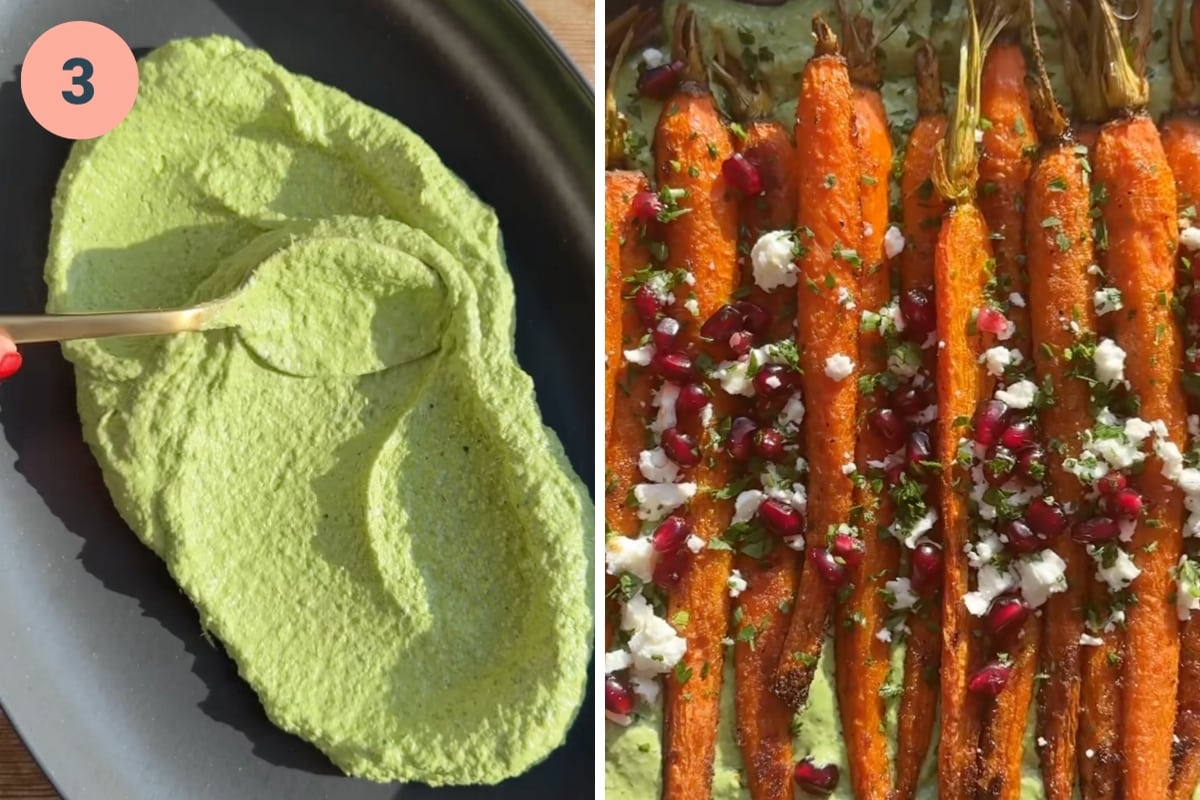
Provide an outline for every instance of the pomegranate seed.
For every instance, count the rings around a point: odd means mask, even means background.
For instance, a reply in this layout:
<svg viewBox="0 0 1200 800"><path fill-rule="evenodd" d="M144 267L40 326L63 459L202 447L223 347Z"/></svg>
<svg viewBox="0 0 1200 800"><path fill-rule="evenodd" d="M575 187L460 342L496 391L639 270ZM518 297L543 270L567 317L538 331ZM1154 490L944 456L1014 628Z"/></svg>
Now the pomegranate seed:
<svg viewBox="0 0 1200 800"><path fill-rule="evenodd" d="M1099 516L1077 522L1072 531L1072 539L1082 543L1098 543L1113 540L1119 535L1119 526L1112 518Z"/></svg>
<svg viewBox="0 0 1200 800"><path fill-rule="evenodd" d="M735 461L745 461L750 457L753 438L758 426L748 417L737 417L732 421L729 435L726 442L726 450Z"/></svg>
<svg viewBox="0 0 1200 800"><path fill-rule="evenodd" d="M912 553L910 565L911 569L910 581L913 589L919 593L936 588L941 582L943 559L941 548L930 542L923 542L916 547Z"/></svg>
<svg viewBox="0 0 1200 800"><path fill-rule="evenodd" d="M1130 519L1137 518L1141 513L1144 507L1143 496L1135 490L1126 488L1111 497L1111 506L1114 513L1119 516Z"/></svg>
<svg viewBox="0 0 1200 800"><path fill-rule="evenodd" d="M905 385L892 394L890 402L895 411L904 417L914 417L921 413L931 404L927 395L920 390L910 385Z"/></svg>
<svg viewBox="0 0 1200 800"><path fill-rule="evenodd" d="M848 572L845 565L837 560L831 552L825 546L809 549L809 561L826 583L832 587L838 588L846 584L849 578Z"/></svg>
<svg viewBox="0 0 1200 800"><path fill-rule="evenodd" d="M1010 322L1001 311L990 307L984 307L979 310L977 317L977 326L979 330L994 335L998 335L1006 331Z"/></svg>
<svg viewBox="0 0 1200 800"><path fill-rule="evenodd" d="M831 553L836 557L841 559L848 566L852 567L860 565L865 555L865 542L860 538L844 533L836 533L833 538L830 548Z"/></svg>
<svg viewBox="0 0 1200 800"><path fill-rule="evenodd" d="M756 395L769 396L780 394L788 389L791 379L787 369L779 364L767 364L758 369L753 381Z"/></svg>
<svg viewBox="0 0 1200 800"><path fill-rule="evenodd" d="M686 571L690 563L690 552L685 548L679 548L674 551L660 554L653 572L653 582L661 588L670 589L679 583Z"/></svg>
<svg viewBox="0 0 1200 800"><path fill-rule="evenodd" d="M1014 552L1023 553L1031 553L1042 549L1045 544L1045 539L1037 534L1024 520L1010 520L1002 527L1001 532L1006 539L1007 547Z"/></svg>
<svg viewBox="0 0 1200 800"><path fill-rule="evenodd" d="M632 692L613 675L608 675L605 681L605 703L606 711L614 714L624 716L630 714L634 707L634 697Z"/></svg>
<svg viewBox="0 0 1200 800"><path fill-rule="evenodd" d="M1097 482L1096 486L1099 492L1104 495L1115 495L1125 489L1127 485L1127 478L1123 473L1114 471L1105 474Z"/></svg>
<svg viewBox="0 0 1200 800"><path fill-rule="evenodd" d="M994 600L984 619L985 626L993 636L998 636L1006 632L1018 630L1025 622L1031 614L1031 609L1020 595L1002 595Z"/></svg>
<svg viewBox="0 0 1200 800"><path fill-rule="evenodd" d="M1000 443L1013 451L1019 451L1035 443L1035 434L1033 426L1028 420L1017 420L1007 426L1001 435Z"/></svg>
<svg viewBox="0 0 1200 800"><path fill-rule="evenodd" d="M1007 404L999 400L990 400L979 407L972 422L975 441L987 447L994 445L999 441L1006 426L1008 408Z"/></svg>
<svg viewBox="0 0 1200 800"><path fill-rule="evenodd" d="M640 223L647 224L657 221L659 214L665 210L665 205L659 196L653 192L643 191L635 194L631 202L631 213Z"/></svg>
<svg viewBox="0 0 1200 800"><path fill-rule="evenodd" d="M752 333L742 330L736 332L729 337L729 346L734 355L738 357L746 355L752 349L754 338Z"/></svg>
<svg viewBox="0 0 1200 800"><path fill-rule="evenodd" d="M6 379L12 376L19 371L23 363L23 359L21 355L18 351L14 350L0 356L0 380Z"/></svg>
<svg viewBox="0 0 1200 800"><path fill-rule="evenodd" d="M745 195L749 196L760 194L763 190L763 182L758 168L738 152L724 161L722 165L722 173L726 181Z"/></svg>
<svg viewBox="0 0 1200 800"><path fill-rule="evenodd" d="M924 469L921 463L931 461L933 456L930 438L927 432L922 429L910 432L906 448L906 458L909 469L919 473Z"/></svg>
<svg viewBox="0 0 1200 800"><path fill-rule="evenodd" d="M783 452L784 437L781 432L774 428L763 428L756 432L753 440L755 453L772 462L779 458Z"/></svg>
<svg viewBox="0 0 1200 800"><path fill-rule="evenodd" d="M1040 497L1032 500L1025 512L1025 520L1033 532L1046 539L1052 538L1062 533L1066 528L1068 522L1064 509L1056 502Z"/></svg>
<svg viewBox="0 0 1200 800"><path fill-rule="evenodd" d="M1045 450L1039 445L1035 444L1022 450L1018 456L1016 468L1018 474L1027 481L1037 484L1041 482L1045 476Z"/></svg>
<svg viewBox="0 0 1200 800"><path fill-rule="evenodd" d="M797 509L781 501L772 498L764 501L759 507L758 514L770 531L782 537L794 536L803 532L805 518Z"/></svg>
<svg viewBox="0 0 1200 800"><path fill-rule="evenodd" d="M994 696L999 695L1005 687L1011 674L1011 666L998 662L990 662L970 676L967 688L972 692Z"/></svg>
<svg viewBox="0 0 1200 800"><path fill-rule="evenodd" d="M681 59L643 71L639 76L636 84L639 95L653 99L663 100L672 94L678 86L685 64Z"/></svg>
<svg viewBox="0 0 1200 800"><path fill-rule="evenodd" d="M1011 477L1017 462L1016 458L1010 450L1002 445L996 445L990 449L982 467L985 479L992 485L1000 485L1004 483Z"/></svg>
<svg viewBox="0 0 1200 800"><path fill-rule="evenodd" d="M677 464L683 467L692 467L699 463L701 456L699 448L692 438L673 427L663 431L661 437L662 448L668 457Z"/></svg>
<svg viewBox="0 0 1200 800"><path fill-rule="evenodd" d="M634 295L633 302L634 307L641 321L646 328L652 328L656 325L662 310L662 303L654 291L646 284L642 284Z"/></svg>
<svg viewBox="0 0 1200 800"><path fill-rule="evenodd" d="M664 379L678 383L688 382L695 377L695 370L691 358L682 352L674 351L670 352L660 352L655 354L652 361L652 365L657 373L661 375Z"/></svg>
<svg viewBox="0 0 1200 800"><path fill-rule="evenodd" d="M796 784L802 791L814 796L828 796L836 789L840 778L840 772L836 764L816 765L811 758L805 758L796 764L793 777Z"/></svg>
<svg viewBox="0 0 1200 800"><path fill-rule="evenodd" d="M1200 293L1193 289L1184 302L1187 320L1192 323L1200 323Z"/></svg>
<svg viewBox="0 0 1200 800"><path fill-rule="evenodd" d="M894 447L904 440L908 432L906 423L894 410L887 408L877 408L870 413L868 421L872 429L887 442L889 446Z"/></svg>
<svg viewBox="0 0 1200 800"><path fill-rule="evenodd" d="M929 333L936 331L936 312L932 295L927 291L920 289L910 289L900 295L900 310L905 323L905 333L909 338L923 340Z"/></svg>
<svg viewBox="0 0 1200 800"><path fill-rule="evenodd" d="M709 341L726 341L742 327L742 316L733 305L725 304L716 310L702 325L700 329L700 336Z"/></svg>
<svg viewBox="0 0 1200 800"><path fill-rule="evenodd" d="M742 316L744 328L755 335L761 335L767 332L770 324L770 316L767 310L760 305L750 301L744 300L736 302L735 307Z"/></svg>
<svg viewBox="0 0 1200 800"><path fill-rule="evenodd" d="M686 519L677 515L672 515L663 520L657 527L651 537L653 549L659 553L674 553L683 547L688 537L692 532L692 527Z"/></svg>
<svg viewBox="0 0 1200 800"><path fill-rule="evenodd" d="M670 350L674 345L679 333L681 327L679 321L671 317L662 317L654 329L652 336L652 340L656 349L660 351Z"/></svg>
<svg viewBox="0 0 1200 800"><path fill-rule="evenodd" d="M704 385L699 383L690 383L682 385L675 406L677 415L682 419L695 418L710 401L708 392Z"/></svg>

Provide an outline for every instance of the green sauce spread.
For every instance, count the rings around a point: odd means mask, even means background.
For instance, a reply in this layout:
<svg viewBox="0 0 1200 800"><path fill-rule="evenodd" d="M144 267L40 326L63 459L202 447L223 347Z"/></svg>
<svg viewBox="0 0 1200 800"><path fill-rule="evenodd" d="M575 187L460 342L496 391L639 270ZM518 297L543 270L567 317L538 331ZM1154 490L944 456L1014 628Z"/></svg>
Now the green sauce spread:
<svg viewBox="0 0 1200 800"><path fill-rule="evenodd" d="M492 783L524 771L561 743L583 699L591 628L589 566L593 507L555 437L541 422L530 381L514 355L514 296L494 216L409 129L333 89L284 71L265 55L224 38L175 41L142 60L139 102L125 121L105 137L76 144L59 182L46 276L51 311L176 307L231 296L208 331L171 336L82 341L63 346L75 366L82 426L119 510L139 537L160 555L279 726L312 741L346 772L376 780L411 780L434 784Z"/></svg>
<svg viewBox="0 0 1200 800"><path fill-rule="evenodd" d="M755 66L768 83L775 103L773 116L790 128L794 124L796 104L803 67L812 54L811 18L818 12L835 21L828 4L806 0L792 0L780 6L759 6L725 0L686 0L700 22L702 51L710 58L718 37L727 53ZM898 155L917 116L913 58L919 35L930 38L939 52L948 103L952 100L965 4L943 0L916 0L879 50L884 72L883 98ZM661 795L661 701L653 709L640 704L630 727L606 723L606 789L608 800L645 800ZM811 756L819 763L837 763L843 775L832 799L853 800L833 679L832 645L827 644L818 666L806 708L796 716L793 727L796 758ZM648 174L654 174L651 145L662 104L639 96L635 86L642 53L633 51L619 73L613 90L631 125L630 143L636 163ZM733 671L727 668L722 688L722 715L714 769L713 800L749 800L742 759L734 739ZM1168 108L1171 91L1165 31L1173 8L1168 0L1154 0L1154 34L1147 56L1151 92L1150 111L1156 115ZM1021 800L1044 800L1034 737L1034 711L1031 707L1023 758ZM1057 33L1045 4L1038 4L1038 28L1050 70L1060 63ZM918 800L935 800L937 732L922 770ZM903 669L903 642L893 647L891 684L899 684ZM1070 94L1060 71L1052 75L1058 99L1069 107ZM889 736L894 745L898 697L887 699ZM892 3L867 3L878 26ZM673 20L679 0L663 2L663 20ZM713 91L722 107L726 107L722 89L713 81ZM661 43L655 47L669 54L669 44Z"/></svg>

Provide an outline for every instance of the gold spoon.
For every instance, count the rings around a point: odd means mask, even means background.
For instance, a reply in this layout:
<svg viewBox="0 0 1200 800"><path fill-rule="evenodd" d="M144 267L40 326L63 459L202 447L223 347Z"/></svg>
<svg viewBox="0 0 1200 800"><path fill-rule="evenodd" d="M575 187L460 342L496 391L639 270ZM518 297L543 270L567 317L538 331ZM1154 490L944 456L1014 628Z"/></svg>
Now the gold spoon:
<svg viewBox="0 0 1200 800"><path fill-rule="evenodd" d="M233 296L180 309L29 315L0 315L0 331L18 344L28 343L123 336L156 335L200 331L210 322Z"/></svg>

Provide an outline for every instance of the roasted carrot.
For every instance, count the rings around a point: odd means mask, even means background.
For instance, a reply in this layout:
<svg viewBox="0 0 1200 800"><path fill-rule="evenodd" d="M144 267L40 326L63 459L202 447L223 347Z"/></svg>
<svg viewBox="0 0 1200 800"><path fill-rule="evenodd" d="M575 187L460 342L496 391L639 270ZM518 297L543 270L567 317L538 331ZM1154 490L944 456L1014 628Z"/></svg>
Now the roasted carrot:
<svg viewBox="0 0 1200 800"><path fill-rule="evenodd" d="M886 532L893 518L893 505L887 492L874 492L867 477L877 471L869 463L882 461L896 448L871 426L860 427L855 461L862 480L855 486L855 504L860 514L853 518L863 550L862 562L847 567L850 590L840 601L834 615L836 692L848 756L849 776L854 796L863 800L888 800L892 790L882 691L890 672L889 644L878 637L891 611L880 589L896 575L899 557L898 542ZM839 3L843 44L853 87L853 121L857 144L863 232L856 246L862 266L855 300L860 308L873 311L883 308L891 299L891 266L885 254L884 239L889 223L889 180L892 150L885 109L878 88L882 77L875 55L877 43L869 19L850 14L844 3ZM880 332L860 332L856 358L865 375L887 371L888 349ZM881 387L861 401L860 417L887 402Z"/></svg>
<svg viewBox="0 0 1200 800"><path fill-rule="evenodd" d="M605 176L605 402L607 441L613 440L615 397L618 382L629 366L623 358L623 349L630 347L643 332L640 320L623 296L629 287L625 280L651 261L642 240L638 224L631 211L633 196L649 189L645 176L640 171L624 170L607 170ZM640 433L635 443L641 445ZM617 499L623 502L624 495Z"/></svg>
<svg viewBox="0 0 1200 800"><path fill-rule="evenodd" d="M851 291L858 286L861 257L857 252L862 234L861 182L858 147L855 134L853 92L845 59L839 52L837 37L819 16L813 22L817 50L804 68L795 127L799 205L796 224L799 231L798 340L803 389L808 410L804 435L811 476L805 549L810 560L828 553L826 546L829 533L849 520L854 500L853 484L841 467L853 459L856 441L858 314L843 303L838 290ZM823 644L835 590L816 568L804 568L802 573L783 654L773 681L772 690L794 710L804 706Z"/></svg>
<svg viewBox="0 0 1200 800"><path fill-rule="evenodd" d="M1200 120L1195 116L1200 105L1195 76L1185 59L1181 40L1183 23L1183 0L1176 0L1169 44L1173 77L1173 108L1161 125L1163 147L1174 177L1181 218L1195 213L1195 204L1200 201ZM1178 800L1190 800L1200 780L1200 620L1194 617L1182 624L1178 693L1176 707L1175 740L1172 769L1172 797ZM1180 275L1191 275L1196 254L1181 246L1177 261ZM1200 411L1200 402L1194 396L1187 399L1192 413ZM1200 24L1200 7L1192 2L1192 21Z"/></svg>
<svg viewBox="0 0 1200 800"><path fill-rule="evenodd" d="M792 800L792 711L770 691L769 683L780 656L789 621L799 566L799 553L777 542L762 559L738 552L733 563L747 584L733 604L734 667L737 742L747 769L746 779L752 800ZM762 194L741 199L739 214L743 253L748 253L763 232L791 228L795 220L796 192L792 142L782 124L768 118L773 104L767 87L760 81L751 81L737 62L727 60L719 49L712 70L730 93L732 116L741 124L744 134L735 140L735 148L756 167L764 186ZM782 286L768 292L755 284L747 257L742 290L748 292L747 299L767 311L771 321L766 339L776 341L791 336L795 309L793 292Z"/></svg>
<svg viewBox="0 0 1200 800"><path fill-rule="evenodd" d="M900 257L900 285L902 291L917 291L933 296L935 251L942 219L947 207L946 199L933 187L932 174L937 145L944 138L947 126L937 55L931 43L924 40L916 51L916 74L918 98L918 116L906 145L901 175L901 213L906 242ZM902 689L899 705L895 764L897 800L910 800L915 796L922 766L930 746L938 705L938 676L941 654L940 591L909 616ZM922 349L922 372L931 381L936 373L937 348ZM937 484L933 482L926 487L927 504L935 508L939 507ZM928 534L931 541L941 542L942 526L940 518Z"/></svg>
<svg viewBox="0 0 1200 800"><path fill-rule="evenodd" d="M969 568L964 549L973 526L966 492L972 480L957 458L959 440L963 432L955 420L972 417L979 402L990 394L990 384L977 361L983 345L980 332L970 322L985 303L985 282L992 251L985 219L974 201L978 162L973 133L978 128L980 77L985 52L996 31L993 23L981 34L974 3L970 3L960 56L959 91L945 141L935 160L933 178L936 189L952 203L940 229L935 255L935 291L940 352L937 365L938 420L937 437L944 544L944 571L942 604L941 731L938 754L939 798L955 800L975 797L982 708L979 695L968 690L968 680L979 659L976 627L962 599L969 589Z"/></svg>
<svg viewBox="0 0 1200 800"><path fill-rule="evenodd" d="M1025 231L1030 307L1040 310L1031 316L1034 365L1039 386L1047 382L1055 388L1055 402L1039 410L1039 423L1046 438L1063 446L1049 451L1047 468L1048 492L1062 504L1079 509L1085 497L1081 482L1063 466L1064 459L1078 457L1084 432L1092 426L1089 384L1073 375L1067 354L1076 343L1093 340L1097 323L1093 303L1096 282L1088 269L1095 259L1090 216L1089 165L1075 143L1067 119L1055 101L1034 30L1039 80L1034 97L1038 131L1043 143L1028 183ZM1039 687L1037 722L1039 757L1047 800L1070 800L1075 780L1081 682L1080 637L1083 633L1089 559L1082 547L1064 535L1050 545L1066 564L1067 590L1049 597L1041 624L1041 671L1046 677ZM1060 221L1056 227L1041 224L1047 218ZM1075 321L1075 329L1063 321Z"/></svg>
<svg viewBox="0 0 1200 800"><path fill-rule="evenodd" d="M1115 341L1134 357L1126 361L1125 375L1132 394L1141 400L1140 417L1163 422L1170 442L1184 442L1186 412L1179 370L1182 354L1170 302L1175 286L1175 255L1178 244L1176 189L1157 128L1144 112L1149 86L1128 62L1111 5L1103 1L1095 8L1103 23L1098 43L1101 63L1111 63L1104 90L1112 119L1101 127L1096 144L1094 178L1107 200L1100 204L1101 220L1107 235L1107 248L1101 248L1101 263L1113 288L1120 292L1125 309L1112 320ZM1164 474L1162 458L1151 452L1144 470L1129 481L1145 498L1147 510L1138 522L1128 549L1141 572L1130 589L1138 600L1127 609L1126 652L1121 685L1121 748L1124 758L1124 797L1137 798L1166 797L1170 786L1171 752L1179 662L1179 635L1173 572L1181 552L1181 497Z"/></svg>
<svg viewBox="0 0 1200 800"><path fill-rule="evenodd" d="M982 70L980 98L980 122L983 132L979 158L978 201L992 238L995 261L995 301L1007 306L1006 316L1016 331L1006 345L1029 357L1030 327L1027 303L1009 303L1010 296L1026 297L1028 286L1024 249L1024 201L1036 140L1029 96L1025 83L1027 67L1016 28L1011 27L1001 33L987 50ZM979 789L979 800L1018 800L1020 793L1020 780L1025 728L1037 665L1038 621L1032 618L1025 623L1013 647L1010 677L1003 692L987 706L981 731Z"/></svg>
<svg viewBox="0 0 1200 800"><path fill-rule="evenodd" d="M708 86L693 12L681 4L675 20L672 55L686 64L679 87L666 101L655 132L654 153L658 186L683 191L679 203L688 211L665 226L669 268L689 270L695 279L692 288L702 320L723 304L737 286L736 250L737 202L722 176L722 162L733 154L732 140L718 113ZM726 584L731 568L730 551L705 548L697 555L668 594L668 617L687 612L688 622L682 632L687 642L687 654L666 681L664 716L664 800L690 800L710 795L717 734L729 600ZM719 499L712 490L724 488L732 476L730 462L721 452L711 452L695 469L695 479L700 488L689 509L695 534L707 542L725 532L731 518L731 501ZM680 336L681 347L695 349L699 343L697 325L686 325ZM728 416L731 399L719 392L712 402L717 417ZM698 442L709 440L697 430L692 432Z"/></svg>

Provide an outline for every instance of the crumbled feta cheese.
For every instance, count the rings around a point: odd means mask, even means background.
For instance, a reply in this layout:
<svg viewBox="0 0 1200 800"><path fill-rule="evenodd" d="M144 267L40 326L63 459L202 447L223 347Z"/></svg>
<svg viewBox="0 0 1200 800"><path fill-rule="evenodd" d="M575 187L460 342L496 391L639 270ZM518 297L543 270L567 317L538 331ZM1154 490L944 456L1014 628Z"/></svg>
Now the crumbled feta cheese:
<svg viewBox="0 0 1200 800"><path fill-rule="evenodd" d="M805 415L805 406L800 393L798 392L792 394L782 409L778 425L786 430L790 428L797 427L802 423Z"/></svg>
<svg viewBox="0 0 1200 800"><path fill-rule="evenodd" d="M1020 578L1021 593L1028 604L1035 609L1043 605L1051 594L1058 593L1066 590L1067 584L1065 576L1066 562L1052 550L1047 549L1027 556L1016 562L1015 567Z"/></svg>
<svg viewBox="0 0 1200 800"><path fill-rule="evenodd" d="M986 350L980 358L980 363L985 363L987 370L990 375L998 377L1003 376L1005 369L1013 363L1012 358L1012 353L1019 352L1002 346L995 346Z"/></svg>
<svg viewBox="0 0 1200 800"><path fill-rule="evenodd" d="M1103 639L1084 632L1080 634L1079 640L1079 644L1083 646L1099 646L1103 645Z"/></svg>
<svg viewBox="0 0 1200 800"><path fill-rule="evenodd" d="M686 652L686 640L678 635L673 627L664 619L658 616L644 597L639 594L631 598L622 608L621 629L632 632L629 642L629 650L632 662L631 669L635 677L647 678L670 671Z"/></svg>
<svg viewBox="0 0 1200 800"><path fill-rule="evenodd" d="M723 390L728 394L749 397L755 396L753 378L750 374L749 369L751 358L747 356L735 361L721 362L712 374L720 383Z"/></svg>
<svg viewBox="0 0 1200 800"><path fill-rule="evenodd" d="M974 134L974 139L976 144L982 143L984 138L984 131L980 128L976 128Z"/></svg>
<svg viewBox="0 0 1200 800"><path fill-rule="evenodd" d="M1036 743L1039 748L1044 748L1048 745L1048 741L1044 737L1040 736L1036 738Z"/></svg>
<svg viewBox="0 0 1200 800"><path fill-rule="evenodd" d="M856 308L856 304L849 290L844 287L839 286L838 288L837 301L840 306L851 311Z"/></svg>
<svg viewBox="0 0 1200 800"><path fill-rule="evenodd" d="M1016 329L1015 321L1005 319L1005 327L997 335L997 339L1001 341L1006 341L1010 339L1015 335Z"/></svg>
<svg viewBox="0 0 1200 800"><path fill-rule="evenodd" d="M785 545L791 549L798 552L802 552L805 547L805 538L803 534L793 535L783 539Z"/></svg>
<svg viewBox="0 0 1200 800"><path fill-rule="evenodd" d="M892 632L888 628L884 627L878 630L875 634L875 638L880 641L886 643L892 642Z"/></svg>
<svg viewBox="0 0 1200 800"><path fill-rule="evenodd" d="M693 554L698 554L705 548L705 543L703 539L694 534L690 534L685 541L686 548Z"/></svg>
<svg viewBox="0 0 1200 800"><path fill-rule="evenodd" d="M738 524L747 522L753 518L759 507L766 498L763 492L758 490L749 490L741 492L735 499L734 506L734 512L731 523Z"/></svg>
<svg viewBox="0 0 1200 800"><path fill-rule="evenodd" d="M966 593L963 597L964 604L969 612L975 616L983 616L988 610L993 600L998 596L1011 589L1017 584L1013 575L1007 571L1002 572L993 565L989 564L982 567L977 574L977 590Z"/></svg>
<svg viewBox="0 0 1200 800"><path fill-rule="evenodd" d="M696 297L689 297L683 304L686 310L696 317L698 317L700 312L698 301Z"/></svg>
<svg viewBox="0 0 1200 800"><path fill-rule="evenodd" d="M1009 301L1012 306L1020 308L1026 308L1026 300L1019 292L1012 292L1009 296Z"/></svg>
<svg viewBox="0 0 1200 800"><path fill-rule="evenodd" d="M920 598L912 589L910 579L906 577L901 577L886 582L884 586L884 596L893 610L902 610L911 608L916 605Z"/></svg>
<svg viewBox="0 0 1200 800"><path fill-rule="evenodd" d="M857 465L852 461L843 464L841 468L842 474L847 476L851 475L857 471Z"/></svg>
<svg viewBox="0 0 1200 800"><path fill-rule="evenodd" d="M1119 310L1123 307L1122 295L1119 289L1110 287L1098 290L1094 293L1093 301L1097 315L1102 316L1108 313Z"/></svg>
<svg viewBox="0 0 1200 800"><path fill-rule="evenodd" d="M687 503L696 493L696 483L670 484L637 484L634 488L634 495L638 505L638 517L643 520L658 521L675 509Z"/></svg>
<svg viewBox="0 0 1200 800"><path fill-rule="evenodd" d="M1005 389L1000 389L995 392L995 398L1004 402L1011 408L1018 409L1026 409L1033 405L1038 393L1038 386L1031 381L1023 379L1009 386Z"/></svg>
<svg viewBox="0 0 1200 800"><path fill-rule="evenodd" d="M1182 621L1190 620L1192 610L1200 610L1200 571L1197 563L1190 561L1187 555L1182 555L1174 572L1177 582L1176 602L1178 618Z"/></svg>
<svg viewBox="0 0 1200 800"><path fill-rule="evenodd" d="M1180 244L1184 246L1188 251L1193 252L1200 249L1200 228L1189 226L1181 230L1179 236Z"/></svg>
<svg viewBox="0 0 1200 800"><path fill-rule="evenodd" d="M751 250L751 260L755 283L765 291L771 291L780 286L793 287L797 282L797 269L794 260L795 242L790 231L785 230L767 231L761 235Z"/></svg>
<svg viewBox="0 0 1200 800"><path fill-rule="evenodd" d="M906 241L904 236L899 227L895 225L891 225L884 234L884 249L886 258L892 259L901 254L905 247Z"/></svg>
<svg viewBox="0 0 1200 800"><path fill-rule="evenodd" d="M632 658L629 652L625 650L608 651L604 657L604 670L606 675L620 671L629 668L632 663Z"/></svg>
<svg viewBox="0 0 1200 800"><path fill-rule="evenodd" d="M653 69L666 63L666 57L662 51L655 48L648 48L642 51L642 60L647 68Z"/></svg>
<svg viewBox="0 0 1200 800"><path fill-rule="evenodd" d="M655 353L655 349L653 343L649 343L640 347L633 349L624 350L623 354L626 361L639 366L648 366L651 362Z"/></svg>
<svg viewBox="0 0 1200 800"><path fill-rule="evenodd" d="M1095 348L1094 359L1096 379L1106 384L1112 385L1124 380L1124 371L1126 352L1111 339L1107 338L1102 338Z"/></svg>
<svg viewBox="0 0 1200 800"><path fill-rule="evenodd" d="M890 531L894 537L901 540L907 548L914 549L918 544L922 536L933 528L938 516L936 511L929 509L923 516L917 519L909 530L903 531L899 521L893 522Z"/></svg>
<svg viewBox="0 0 1200 800"><path fill-rule="evenodd" d="M1097 559L1096 579L1107 584L1110 592L1121 591L1131 584L1141 572L1129 555L1123 550L1117 549L1115 558L1110 566L1105 567L1099 558L1100 550L1089 545L1088 549Z"/></svg>
<svg viewBox="0 0 1200 800"><path fill-rule="evenodd" d="M727 585L730 597L736 598L749 586L738 569L734 569L727 580Z"/></svg>
<svg viewBox="0 0 1200 800"><path fill-rule="evenodd" d="M673 483L679 475L679 467L666 454L660 446L651 450L644 450L639 453L638 462L639 469L646 480L653 483Z"/></svg>
<svg viewBox="0 0 1200 800"><path fill-rule="evenodd" d="M656 326L656 330L669 336L673 336L677 335L681 327L679 321L671 317L663 317Z"/></svg>
<svg viewBox="0 0 1200 800"><path fill-rule="evenodd" d="M652 397L652 405L658 409L655 421L651 423L650 428L657 438L666 430L677 425L676 402L680 392L680 385L666 381Z"/></svg>
<svg viewBox="0 0 1200 800"><path fill-rule="evenodd" d="M996 556L1003 552L1004 544L1002 540L991 528L980 530L977 540L973 544L969 542L963 547L967 557L969 566L974 569L980 569L985 565L991 563Z"/></svg>
<svg viewBox="0 0 1200 800"><path fill-rule="evenodd" d="M627 573L645 582L652 579L657 556L650 538L634 538L618 535L607 540L605 559L607 573L613 575Z"/></svg>
<svg viewBox="0 0 1200 800"><path fill-rule="evenodd" d="M824 371L826 376L835 381L840 381L851 375L854 369L854 363L848 356L839 353L828 357L825 362L825 366Z"/></svg>

